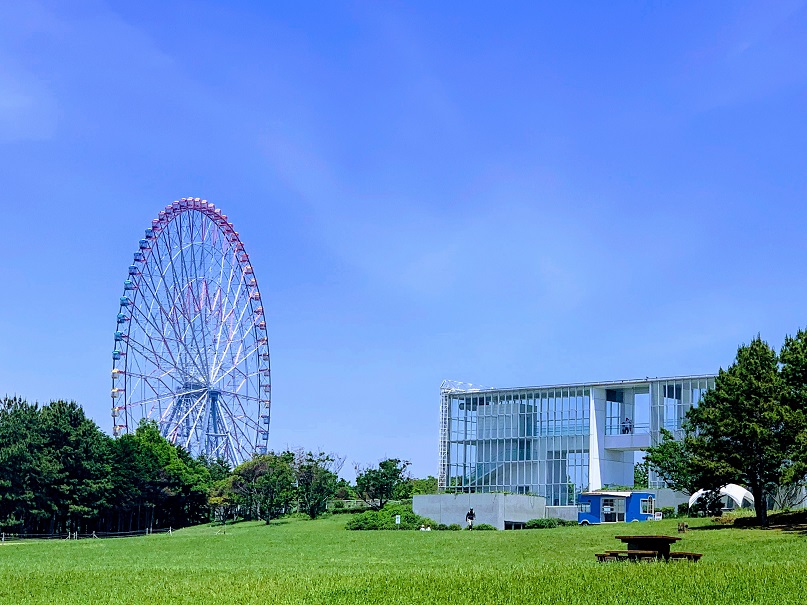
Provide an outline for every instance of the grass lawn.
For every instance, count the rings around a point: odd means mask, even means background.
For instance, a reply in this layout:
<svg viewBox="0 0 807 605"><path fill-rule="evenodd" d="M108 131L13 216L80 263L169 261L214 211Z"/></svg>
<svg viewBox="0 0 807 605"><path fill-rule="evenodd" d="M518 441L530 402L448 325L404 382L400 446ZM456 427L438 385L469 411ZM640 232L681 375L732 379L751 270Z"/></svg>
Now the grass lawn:
<svg viewBox="0 0 807 605"><path fill-rule="evenodd" d="M628 533L676 533L677 520L616 525L499 532L351 532L343 530L345 515L314 521L294 519L271 524L243 523L227 527L226 535L219 534L221 527L199 526L167 535L122 539L40 542L0 545L0 604L181 604L418 603L564 603L696 604L759 603L764 605L805 602L807 589L807 536L797 531L713 528L707 520L690 522L692 529L673 549L705 553L699 563L596 563L593 553L624 547L613 536Z"/></svg>

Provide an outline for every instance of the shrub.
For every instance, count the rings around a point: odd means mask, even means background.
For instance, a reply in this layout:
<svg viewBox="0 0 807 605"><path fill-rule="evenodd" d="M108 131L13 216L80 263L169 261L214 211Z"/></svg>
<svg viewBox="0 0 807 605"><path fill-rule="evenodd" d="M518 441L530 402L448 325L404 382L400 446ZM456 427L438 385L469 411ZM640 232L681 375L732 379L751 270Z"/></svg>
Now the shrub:
<svg viewBox="0 0 807 605"><path fill-rule="evenodd" d="M458 524L449 524L446 528L450 531L458 531L462 530L462 527Z"/></svg>
<svg viewBox="0 0 807 605"><path fill-rule="evenodd" d="M663 518L672 518L676 517L676 511L675 507L669 506L667 507L663 507L659 509L662 514Z"/></svg>
<svg viewBox="0 0 807 605"><path fill-rule="evenodd" d="M388 505L379 511L369 510L353 516L346 524L346 529L351 530L417 530L422 525L437 526L435 522L430 519L416 515L409 506L402 505ZM401 516L400 524L395 523L396 514Z"/></svg>
<svg viewBox="0 0 807 605"><path fill-rule="evenodd" d="M355 514L364 512L369 509L366 507L361 506L359 507L344 507L340 508L336 507L329 511L333 514Z"/></svg>
<svg viewBox="0 0 807 605"><path fill-rule="evenodd" d="M473 528L474 531L488 531L492 530L494 531L498 529L492 525L483 523L482 524L476 525Z"/></svg>
<svg viewBox="0 0 807 605"><path fill-rule="evenodd" d="M545 529L566 526L576 526L578 522L557 518L539 518L537 519L531 519L525 523L525 529Z"/></svg>
<svg viewBox="0 0 807 605"><path fill-rule="evenodd" d="M440 531L444 531L449 529L449 527L445 524L440 523L435 526L434 529Z"/></svg>
<svg viewBox="0 0 807 605"><path fill-rule="evenodd" d="M525 529L539 529L554 528L558 526L557 520L553 518L538 518L536 519L531 519L525 523Z"/></svg>

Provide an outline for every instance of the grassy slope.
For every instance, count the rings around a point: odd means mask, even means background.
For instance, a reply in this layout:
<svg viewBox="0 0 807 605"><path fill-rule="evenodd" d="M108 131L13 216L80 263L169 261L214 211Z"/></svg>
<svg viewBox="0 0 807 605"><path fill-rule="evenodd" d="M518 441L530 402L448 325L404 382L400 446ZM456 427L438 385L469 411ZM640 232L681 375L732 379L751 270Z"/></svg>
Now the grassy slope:
<svg viewBox="0 0 807 605"><path fill-rule="evenodd" d="M313 522L293 520L270 526L246 523L227 528L227 535L215 535L219 528L199 527L146 538L38 543L0 546L0 604L122 603L253 604L264 603L565 603L679 603L705 605L712 603L802 603L807 582L807 538L801 534L747 529L692 530L675 548L705 553L700 563L597 564L593 553L622 546L612 536L621 533L675 533L676 521L615 526L579 527L509 532L346 532L342 516Z"/></svg>

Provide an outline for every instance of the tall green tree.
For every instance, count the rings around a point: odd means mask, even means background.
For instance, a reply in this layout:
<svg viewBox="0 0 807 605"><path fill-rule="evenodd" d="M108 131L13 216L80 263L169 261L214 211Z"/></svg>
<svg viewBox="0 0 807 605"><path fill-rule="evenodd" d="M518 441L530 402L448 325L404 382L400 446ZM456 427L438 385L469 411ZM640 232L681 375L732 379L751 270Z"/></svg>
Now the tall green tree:
<svg viewBox="0 0 807 605"><path fill-rule="evenodd" d="M793 439L788 423L791 419L790 408L782 403L782 382L779 372L777 353L758 336L750 344L739 347L734 363L725 370L721 369L716 379L714 389L707 391L699 405L689 410L688 419L693 430L686 440L687 447L691 450L696 474L723 485L734 482L746 485L754 497L757 520L763 527L767 525L767 494L782 482L793 456Z"/></svg>
<svg viewBox="0 0 807 605"><path fill-rule="evenodd" d="M649 463L646 458L640 462L639 462L634 465L634 475L633 488L646 489L649 485Z"/></svg>
<svg viewBox="0 0 807 605"><path fill-rule="evenodd" d="M305 512L312 520L326 511L328 500L335 495L338 478L337 469L341 467L342 459L322 452L316 453L308 452L296 463L297 494L300 512Z"/></svg>
<svg viewBox="0 0 807 605"><path fill-rule="evenodd" d="M50 518L55 510L55 503L45 495L45 487L54 481L56 469L43 463L42 450L44 444L39 407L35 404L30 404L19 398L4 398L0 406L0 525L5 531L36 532L41 523Z"/></svg>
<svg viewBox="0 0 807 605"><path fill-rule="evenodd" d="M696 470L692 452L688 449L685 440L676 440L672 432L666 429L660 428L660 441L655 445L648 448L645 459L648 468L654 471L671 489L690 495L704 487Z"/></svg>
<svg viewBox="0 0 807 605"><path fill-rule="evenodd" d="M335 498L342 500L355 500L359 498L353 486L344 478L339 478L336 485Z"/></svg>
<svg viewBox="0 0 807 605"><path fill-rule="evenodd" d="M44 488L47 496L55 505L51 517L50 532L89 530L105 506L110 484L109 478L111 471L109 460L111 439L99 430L95 423L86 417L82 408L74 402L55 401L41 408L41 427L43 438L41 464L51 467L54 481Z"/></svg>
<svg viewBox="0 0 807 605"><path fill-rule="evenodd" d="M788 418L785 430L789 431L787 437L792 443L793 448L791 462L793 463L786 468L783 479L784 492L792 491L790 487L803 483L807 474L807 331L800 329L795 336L787 336L780 352L779 360L781 367L782 389L782 400L785 405Z"/></svg>
<svg viewBox="0 0 807 605"><path fill-rule="evenodd" d="M438 481L436 477L430 475L425 478L413 478L411 481L412 486L411 495L421 495L438 494Z"/></svg>
<svg viewBox="0 0 807 605"><path fill-rule="evenodd" d="M255 456L234 469L230 485L231 489L244 517L265 520L267 524L274 518L289 512L296 497L296 479L294 469L295 453L288 451L277 454L273 452Z"/></svg>
<svg viewBox="0 0 807 605"><path fill-rule="evenodd" d="M406 470L411 463L400 459L393 458L382 460L376 468L372 468L357 472L356 483L356 490L359 496L363 500L372 508L376 510L381 510L389 500L405 492L406 488L411 488Z"/></svg>

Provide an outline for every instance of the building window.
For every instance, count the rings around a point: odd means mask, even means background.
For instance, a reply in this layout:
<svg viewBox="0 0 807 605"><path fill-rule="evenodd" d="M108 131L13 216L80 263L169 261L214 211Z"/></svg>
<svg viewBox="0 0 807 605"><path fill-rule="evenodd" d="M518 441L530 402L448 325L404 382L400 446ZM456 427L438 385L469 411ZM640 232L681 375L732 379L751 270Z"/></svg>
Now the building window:
<svg viewBox="0 0 807 605"><path fill-rule="evenodd" d="M654 510L654 498L641 499L641 513L648 515L653 515L655 511Z"/></svg>

